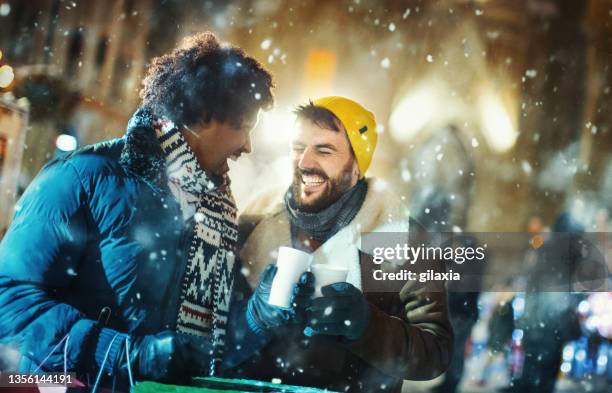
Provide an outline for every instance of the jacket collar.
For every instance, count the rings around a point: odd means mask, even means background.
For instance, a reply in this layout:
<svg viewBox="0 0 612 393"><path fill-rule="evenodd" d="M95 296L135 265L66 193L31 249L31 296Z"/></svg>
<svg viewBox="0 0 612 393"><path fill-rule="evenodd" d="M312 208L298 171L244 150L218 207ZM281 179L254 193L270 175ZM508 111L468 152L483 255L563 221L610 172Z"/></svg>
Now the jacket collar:
<svg viewBox="0 0 612 393"><path fill-rule="evenodd" d="M166 166L164 154L156 137L155 132L151 126L153 120L153 116L151 112L144 108L139 108L129 120L125 136L124 137L125 142L118 162L123 166L125 170L140 178L150 185L159 190L167 187Z"/></svg>

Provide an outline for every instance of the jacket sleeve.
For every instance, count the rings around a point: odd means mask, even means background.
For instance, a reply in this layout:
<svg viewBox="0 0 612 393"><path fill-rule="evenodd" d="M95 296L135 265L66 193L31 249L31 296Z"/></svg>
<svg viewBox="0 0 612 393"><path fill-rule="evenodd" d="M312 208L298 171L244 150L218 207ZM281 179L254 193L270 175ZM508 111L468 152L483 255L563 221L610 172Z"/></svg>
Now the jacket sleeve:
<svg viewBox="0 0 612 393"><path fill-rule="evenodd" d="M63 370L64 344L57 346L68 334L67 364L69 369L78 371L90 366L93 359L93 352L89 358L85 349L90 347L89 341L95 329L95 321L88 319L76 308L59 300L78 274L78 264L82 257L87 239L86 201L84 189L74 167L67 160L58 160L46 166L33 181L16 206L14 219L0 245L0 340L16 345L21 353L40 365L51 352L41 370Z"/></svg>
<svg viewBox="0 0 612 393"><path fill-rule="evenodd" d="M382 310L370 302L370 322L363 337L356 342L349 344L349 349L364 360L385 373L400 379L419 380L430 380L440 375L448 368L453 348L453 332L449 317L447 295L444 282L433 281L424 284L414 281L408 281L398 293L386 293L382 296L393 296L397 311ZM373 265L370 257L362 253L362 266ZM444 265L441 263L432 263L426 267L444 271Z"/></svg>
<svg viewBox="0 0 612 393"><path fill-rule="evenodd" d="M249 328L246 315L247 305L252 293L252 291L241 269L242 265L238 259L233 290L228 319L228 323L225 352L221 367L223 372L225 372L245 362L268 344L272 337L269 333L258 334Z"/></svg>

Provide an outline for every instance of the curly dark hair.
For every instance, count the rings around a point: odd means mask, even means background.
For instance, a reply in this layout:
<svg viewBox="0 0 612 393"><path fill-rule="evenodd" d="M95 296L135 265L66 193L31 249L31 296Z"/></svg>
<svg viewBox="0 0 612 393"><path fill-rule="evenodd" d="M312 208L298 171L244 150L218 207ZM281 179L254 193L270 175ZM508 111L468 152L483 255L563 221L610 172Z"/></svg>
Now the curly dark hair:
<svg viewBox="0 0 612 393"><path fill-rule="evenodd" d="M271 74L255 59L246 55L242 49L226 44L221 44L212 32L204 32L185 38L181 45L168 54L153 59L147 70L140 93L143 106L149 109L158 116L166 116L176 123L188 126L205 123L215 120L240 126L245 118L260 109L270 110L275 102L272 92L274 85Z"/></svg>

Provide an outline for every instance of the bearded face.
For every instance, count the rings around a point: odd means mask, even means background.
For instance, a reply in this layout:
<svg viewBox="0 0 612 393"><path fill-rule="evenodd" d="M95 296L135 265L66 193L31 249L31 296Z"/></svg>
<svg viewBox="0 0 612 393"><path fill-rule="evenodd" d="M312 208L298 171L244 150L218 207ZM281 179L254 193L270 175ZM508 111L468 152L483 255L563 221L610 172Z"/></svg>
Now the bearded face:
<svg viewBox="0 0 612 393"><path fill-rule="evenodd" d="M296 123L296 134L292 144L293 178L292 189L298 208L305 212L317 212L322 210L339 199L342 194L355 185L359 177L359 170L345 130L336 131L323 128L308 120L301 120Z"/></svg>

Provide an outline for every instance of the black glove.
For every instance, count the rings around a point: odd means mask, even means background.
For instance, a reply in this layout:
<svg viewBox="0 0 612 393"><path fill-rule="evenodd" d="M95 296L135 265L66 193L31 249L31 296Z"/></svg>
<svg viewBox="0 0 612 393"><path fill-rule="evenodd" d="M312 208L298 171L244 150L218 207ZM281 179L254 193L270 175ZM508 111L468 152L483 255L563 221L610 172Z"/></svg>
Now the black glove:
<svg viewBox="0 0 612 393"><path fill-rule="evenodd" d="M191 378L200 374L209 364L210 356L209 352L204 340L198 340L198 337L185 335L168 330L154 335L132 337L130 341L130 350L129 357L133 374L136 379L149 380L170 383L185 384L190 382ZM125 348L123 348L119 362L120 367L119 373L127 377L127 359L125 355Z"/></svg>
<svg viewBox="0 0 612 393"><path fill-rule="evenodd" d="M313 274L310 272L306 272L301 275L298 283L294 286L291 304L295 314L294 321L295 323L302 324L306 319L306 310L312 301L312 297L315 291L314 284L315 279Z"/></svg>
<svg viewBox="0 0 612 393"><path fill-rule="evenodd" d="M260 277L260 281L258 286L248 302L246 312L247 322L252 331L258 334L263 334L277 327L296 322L296 307L302 309L307 305L307 300L312 294L314 290L314 279L311 272L304 272L300 278L299 283L295 285L291 304L292 308L284 308L268 304L273 279L277 271L277 267L273 265L268 265L262 273Z"/></svg>
<svg viewBox="0 0 612 393"><path fill-rule="evenodd" d="M316 334L341 336L351 340L357 340L361 338L365 332L369 322L370 312L369 304L359 289L348 283L344 282L340 282L322 287L321 290L323 297L312 299L306 310L306 323L307 325L303 332L307 336L311 336Z"/></svg>

